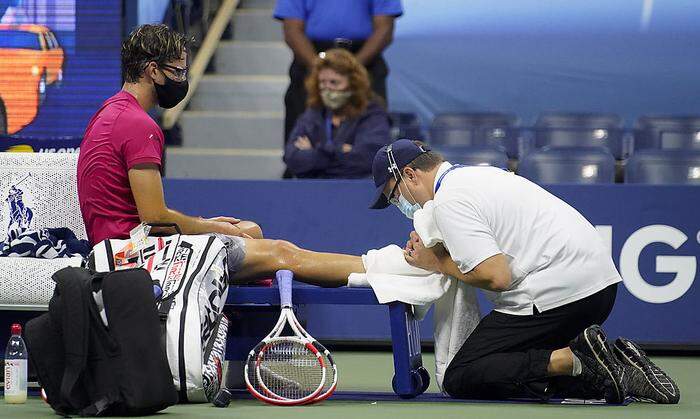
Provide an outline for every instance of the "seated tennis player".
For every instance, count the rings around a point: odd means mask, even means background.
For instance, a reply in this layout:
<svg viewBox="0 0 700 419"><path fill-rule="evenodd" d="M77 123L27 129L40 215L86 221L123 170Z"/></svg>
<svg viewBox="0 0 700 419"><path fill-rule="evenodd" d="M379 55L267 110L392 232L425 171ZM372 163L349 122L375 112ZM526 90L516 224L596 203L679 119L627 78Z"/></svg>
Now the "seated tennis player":
<svg viewBox="0 0 700 419"><path fill-rule="evenodd" d="M262 240L262 231L254 222L238 220L232 217L219 217L208 219L186 215L167 207L162 186L161 173L164 137L160 128L146 112L157 104L163 108L171 108L181 101L188 92L187 69L187 39L164 25L143 25L134 30L122 46L121 56L125 82L122 89L104 103L91 120L85 132L78 163L78 189L80 205L89 240L92 245L107 239L128 238L130 231L141 223L176 223L185 234L221 233L235 238L234 245L229 248L229 269L232 279L237 282L271 276L279 269L293 270L297 279L323 286L345 286L349 273L365 271L361 259L354 256L319 253L303 250L286 241Z"/></svg>

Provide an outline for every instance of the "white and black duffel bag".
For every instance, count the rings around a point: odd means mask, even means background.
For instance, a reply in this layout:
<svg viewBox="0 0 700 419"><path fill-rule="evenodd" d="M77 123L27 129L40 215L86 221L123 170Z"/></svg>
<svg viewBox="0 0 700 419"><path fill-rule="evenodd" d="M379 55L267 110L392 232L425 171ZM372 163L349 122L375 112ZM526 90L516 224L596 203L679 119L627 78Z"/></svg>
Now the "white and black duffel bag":
<svg viewBox="0 0 700 419"><path fill-rule="evenodd" d="M212 235L177 235L162 237L148 237L140 250L134 252L131 240L105 240L95 246L88 262L88 268L96 272L103 272L138 267L144 268L150 273L156 294L163 290L158 303L158 311L163 321L166 353L180 402L209 402L214 399L222 383L222 369L225 358L226 340L228 329L228 320L223 313L228 291L227 253L225 239Z"/></svg>

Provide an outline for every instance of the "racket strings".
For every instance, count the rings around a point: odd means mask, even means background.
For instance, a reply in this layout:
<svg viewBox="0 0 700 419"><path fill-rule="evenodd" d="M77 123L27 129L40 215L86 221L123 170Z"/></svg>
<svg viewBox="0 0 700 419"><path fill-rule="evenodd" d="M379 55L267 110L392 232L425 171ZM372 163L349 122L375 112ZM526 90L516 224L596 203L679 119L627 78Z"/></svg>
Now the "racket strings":
<svg viewBox="0 0 700 419"><path fill-rule="evenodd" d="M317 342L314 345L320 354L326 367L326 375L323 387L318 397L327 396L327 392L331 390L336 383L337 377L337 368L331 358L328 356L326 348ZM301 325L297 318L292 319L294 320L296 326L307 339L314 341L314 339Z"/></svg>
<svg viewBox="0 0 700 419"><path fill-rule="evenodd" d="M250 360L254 365L248 365L249 380L258 392L268 397L295 400L302 399L314 393L324 379L324 370L316 354L299 341L291 341L283 340L264 347L258 355Z"/></svg>

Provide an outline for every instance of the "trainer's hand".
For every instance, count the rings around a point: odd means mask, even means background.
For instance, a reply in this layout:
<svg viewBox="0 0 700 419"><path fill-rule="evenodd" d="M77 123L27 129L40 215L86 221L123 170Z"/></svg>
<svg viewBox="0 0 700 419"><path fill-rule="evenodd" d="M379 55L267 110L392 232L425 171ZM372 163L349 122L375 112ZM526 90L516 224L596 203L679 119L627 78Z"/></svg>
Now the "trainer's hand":
<svg viewBox="0 0 700 419"><path fill-rule="evenodd" d="M342 152L344 153L348 153L352 151L353 147L351 144L344 143L342 146Z"/></svg>
<svg viewBox="0 0 700 419"><path fill-rule="evenodd" d="M405 259L410 265L430 271L435 272L442 272L442 267L443 259L450 256L441 244L438 244L431 248L426 248L419 236L414 230L410 234L410 238L407 242L404 251L404 255Z"/></svg>

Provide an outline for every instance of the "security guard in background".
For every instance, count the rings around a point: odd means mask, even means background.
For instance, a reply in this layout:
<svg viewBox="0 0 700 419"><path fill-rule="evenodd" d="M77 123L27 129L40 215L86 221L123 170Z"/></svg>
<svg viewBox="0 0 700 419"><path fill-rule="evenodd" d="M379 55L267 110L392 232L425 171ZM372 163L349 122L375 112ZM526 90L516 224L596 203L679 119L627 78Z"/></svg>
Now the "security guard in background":
<svg viewBox="0 0 700 419"><path fill-rule="evenodd" d="M297 119L306 109L306 93L303 82L308 74L307 69L311 67L319 52L338 47L349 49L368 70L374 91L386 101L386 78L389 70L382 56L383 51L393 40L394 19L403 15L401 0L278 0L274 12L274 17L283 21L284 39L295 55L289 71L291 81L285 96L285 128L283 146L287 141Z"/></svg>

